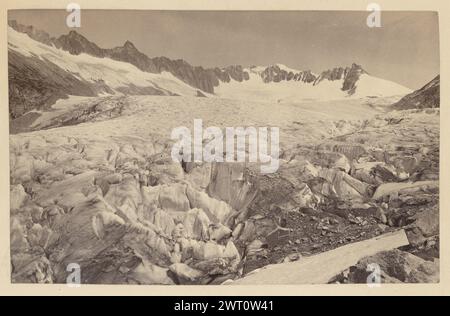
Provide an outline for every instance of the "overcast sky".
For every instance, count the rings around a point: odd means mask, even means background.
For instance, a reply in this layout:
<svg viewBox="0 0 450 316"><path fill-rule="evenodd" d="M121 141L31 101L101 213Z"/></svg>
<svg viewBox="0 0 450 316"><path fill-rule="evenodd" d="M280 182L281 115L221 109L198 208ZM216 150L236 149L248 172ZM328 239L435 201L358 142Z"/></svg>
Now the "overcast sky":
<svg viewBox="0 0 450 316"><path fill-rule="evenodd" d="M101 47L106 48L122 45L128 39L139 49L150 57L164 56L174 59L182 58L194 65L210 67L238 64L246 66L280 63L296 69L318 72L337 66L347 66L354 62L362 65L364 69L373 75L394 81L413 89L420 88L439 73L439 35L437 14L432 12L382 12L381 18L382 28L368 28L365 22L369 12L346 11L227 11L125 11L83 10L81 14L81 28L76 30ZM32 25L49 33L53 36L58 36L69 31L65 23L67 12L60 10L9 11L9 19L14 19L23 24Z"/></svg>

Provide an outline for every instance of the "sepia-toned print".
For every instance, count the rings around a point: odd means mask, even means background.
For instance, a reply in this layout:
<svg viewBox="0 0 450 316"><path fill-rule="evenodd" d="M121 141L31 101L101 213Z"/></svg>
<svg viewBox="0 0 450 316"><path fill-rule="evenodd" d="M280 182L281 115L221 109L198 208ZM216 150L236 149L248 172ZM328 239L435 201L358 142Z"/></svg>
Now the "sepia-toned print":
<svg viewBox="0 0 450 316"><path fill-rule="evenodd" d="M439 205L440 109L439 17L436 11L383 11L379 5L371 4L366 11L184 11L84 10L72 3L64 10L9 10L8 15L8 68L10 143L10 243L12 283L54 283L77 287L83 284L192 285L352 284L361 283L375 287L385 283L439 283Z"/></svg>

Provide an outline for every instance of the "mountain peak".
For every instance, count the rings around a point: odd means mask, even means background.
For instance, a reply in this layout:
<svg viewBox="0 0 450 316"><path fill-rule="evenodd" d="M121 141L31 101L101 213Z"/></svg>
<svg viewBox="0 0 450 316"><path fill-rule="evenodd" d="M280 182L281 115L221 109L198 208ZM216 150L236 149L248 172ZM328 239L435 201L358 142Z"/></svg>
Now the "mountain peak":
<svg viewBox="0 0 450 316"><path fill-rule="evenodd" d="M352 63L352 66L350 67L350 71L359 71L361 73L366 73L367 75L367 71L365 71L365 69L360 65L356 63Z"/></svg>
<svg viewBox="0 0 450 316"><path fill-rule="evenodd" d="M81 38L86 39L83 36L76 31L75 30L71 30L68 34L67 36L71 38Z"/></svg>
<svg viewBox="0 0 450 316"><path fill-rule="evenodd" d="M96 44L91 42L86 38L75 30L71 30L67 35L62 35L57 39L59 40L66 41L66 42L74 44L75 43L81 43L85 45L91 45L89 46L95 45L96 47Z"/></svg>
<svg viewBox="0 0 450 316"><path fill-rule="evenodd" d="M100 57L104 57L104 51L98 47L95 43L91 42L86 38L75 30L71 30L67 35L62 35L57 39L55 43L57 47L67 51L72 54L79 55L77 54L85 53L93 56Z"/></svg>
<svg viewBox="0 0 450 316"><path fill-rule="evenodd" d="M131 49L135 49L136 51L136 49L135 45L130 41L128 40L124 43L123 47L126 48Z"/></svg>

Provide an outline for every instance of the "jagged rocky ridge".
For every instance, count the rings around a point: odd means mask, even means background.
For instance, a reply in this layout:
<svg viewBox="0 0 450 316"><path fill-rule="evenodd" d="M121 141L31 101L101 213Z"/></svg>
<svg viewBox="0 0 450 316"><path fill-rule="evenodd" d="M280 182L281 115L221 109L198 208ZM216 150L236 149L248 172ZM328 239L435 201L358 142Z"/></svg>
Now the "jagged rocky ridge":
<svg viewBox="0 0 450 316"><path fill-rule="evenodd" d="M265 83L285 81L298 81L315 85L319 84L323 80L335 81L336 80L344 80L342 88L343 91L347 91L349 94L353 94L358 80L360 75L367 73L360 65L354 63L349 67L338 67L324 71L319 75L314 74L310 71L302 71L298 72L294 70L284 69L278 65L273 65L264 69L260 74Z"/></svg>
<svg viewBox="0 0 450 316"><path fill-rule="evenodd" d="M221 69L217 68L209 69L205 69L200 66L193 66L181 59L174 60L164 57L160 57L150 58L146 55L140 52L130 41L126 41L122 47L117 47L110 49L104 49L99 47L75 31L70 31L67 35L63 35L57 38L52 37L47 33L41 30L37 30L32 26L24 26L13 20L8 24L17 31L28 34L31 38L47 45L53 45L70 53L76 55L84 53L97 57L107 57L115 60L127 62L132 64L144 71L154 73L159 73L166 71L171 73L178 78L195 87L209 93L214 93L214 86L218 85L220 80L224 82L228 82L232 79L237 81L248 80L248 73L244 72L242 66L229 66Z"/></svg>
<svg viewBox="0 0 450 316"><path fill-rule="evenodd" d="M140 69L144 71L155 73L159 73L163 71L167 71L194 87L198 88L209 93L214 93L214 87L218 85L219 81L226 82L233 80L241 82L249 79L249 74L241 65L234 65L222 68L205 69L201 66L195 67L183 60L174 60L164 57L160 57L150 58L138 50L131 41L126 41L122 47L117 47L110 49L104 49L99 47L75 31L70 31L67 35L63 35L57 38L50 37L48 33L36 29L32 26L24 26L11 19L8 24L17 31L28 34L32 38L42 43L55 46L76 55L84 53L97 57L108 57L117 60L131 63ZM291 80L317 84L323 80L345 80L342 90L351 92L360 74L366 73L360 65L352 64L352 67L339 67L329 70L324 71L320 75L316 75L309 71L294 72L282 69L277 65L268 66L261 74L264 82L279 82L284 80L289 81Z"/></svg>
<svg viewBox="0 0 450 316"><path fill-rule="evenodd" d="M24 26L11 19L9 26L20 33L24 33L33 39L46 45L54 46L76 56L83 53L96 57L105 57L115 60L129 63L146 72L158 74L164 72L168 72L189 85L207 93L214 93L214 89L221 83L227 83L231 81L242 82L250 79L249 70L239 65L234 65L222 68L212 68L206 69L200 66L193 66L181 59L175 60L164 57L157 57L151 58L139 51L130 41L126 41L123 46L110 49L101 48L75 31L71 31L66 35L55 38L43 31L36 29L32 26ZM48 62L27 57L23 57L13 51L9 50L9 60L10 114L12 118L18 118L26 112L34 108L51 105L56 100L70 94L87 96L96 95L103 92L110 93L110 89L100 81L91 86L75 75L56 68L55 66ZM356 85L360 75L366 73L360 65L354 64L350 67L339 67L325 71L318 75L314 74L310 71L285 70L276 65L265 67L263 71L258 72L264 83L287 81L297 81L308 84L317 85L324 80L344 80L341 89L350 95L354 93ZM129 87L123 92L131 94L148 94L157 95L166 94L166 92L153 88ZM46 72L55 74L54 78L41 74ZM204 95L199 90L197 95Z"/></svg>

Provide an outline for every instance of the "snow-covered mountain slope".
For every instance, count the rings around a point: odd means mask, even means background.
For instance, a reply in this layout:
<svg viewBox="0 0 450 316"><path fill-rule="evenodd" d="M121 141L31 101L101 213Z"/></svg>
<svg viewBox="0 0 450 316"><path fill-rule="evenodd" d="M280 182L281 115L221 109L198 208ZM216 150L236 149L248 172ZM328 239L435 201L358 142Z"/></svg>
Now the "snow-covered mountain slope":
<svg viewBox="0 0 450 316"><path fill-rule="evenodd" d="M66 95L71 94L77 95L93 96L104 93L111 94L121 93L125 94L176 95L193 96L197 95L197 90L185 83L168 72L156 73L144 72L132 64L107 58L100 58L85 54L73 55L63 50L39 42L32 39L27 35L8 27L8 46L10 54L10 67L13 71L10 75L10 86L15 84L14 80L25 75L20 67L27 65L33 65L35 72L41 74L46 72L49 68L53 69L53 73L59 73L63 76L68 76L73 81L88 87L87 91L70 91L73 84L59 88L68 90ZM31 86L34 77L30 75L27 81L22 81L22 90L28 88L39 93L39 89ZM24 113L30 109L24 109Z"/></svg>
<svg viewBox="0 0 450 316"><path fill-rule="evenodd" d="M326 81L316 86L312 83L306 83L294 80L277 82L264 82L261 76L253 72L250 72L250 79L246 81L240 82L233 80L227 83L222 83L215 89L215 93L221 97L233 99L276 102L283 101L300 101L324 99L341 99L346 97L347 93L341 90L342 85L342 81Z"/></svg>
<svg viewBox="0 0 450 316"><path fill-rule="evenodd" d="M356 84L355 93L351 96L355 98L368 97L380 97L401 96L411 92L411 89L405 87L401 85L391 81L375 77L368 74L362 74Z"/></svg>
<svg viewBox="0 0 450 316"><path fill-rule="evenodd" d="M308 70L297 70L282 64L276 64L268 66L255 66L247 68L237 65L220 68L209 68L195 67L182 60L171 60L165 57L151 58L140 52L129 40L123 46L110 49L101 48L81 35L73 31L58 38L53 38L43 31L36 30L32 27L26 27L11 22L8 30L10 109L10 115L13 120L20 119L28 126L33 117L29 116L30 111L46 111L59 100L72 96L90 97L119 94L131 95L202 96L255 101L284 102L326 101L353 98L404 96L412 91L393 82L371 76L360 65L354 64L348 67L338 67L315 74Z"/></svg>
<svg viewBox="0 0 450 316"><path fill-rule="evenodd" d="M27 57L36 57L42 60L45 59L81 79L93 83L102 81L113 90L119 92L133 86L145 88L146 87L152 87L162 92L162 94L196 95L197 91L192 87L184 83L170 73L164 72L157 74L142 71L131 64L114 60L107 58L99 58L86 54L74 55L54 47L48 47L32 39L26 35L15 31L11 28L8 28L8 33L9 49L13 50Z"/></svg>
<svg viewBox="0 0 450 316"><path fill-rule="evenodd" d="M411 92L411 90L394 82L375 77L370 75L357 65L345 68L336 68L330 71L323 72L320 76L307 71L299 71L290 69L286 66L277 64L277 65L266 67L260 66L243 69L249 73L249 80L240 82L232 80L229 82L221 82L219 86L215 88L215 93L220 97L274 102L297 102L315 100L335 100L349 98L381 97L402 96ZM352 79L352 74L358 71L360 72Z"/></svg>

